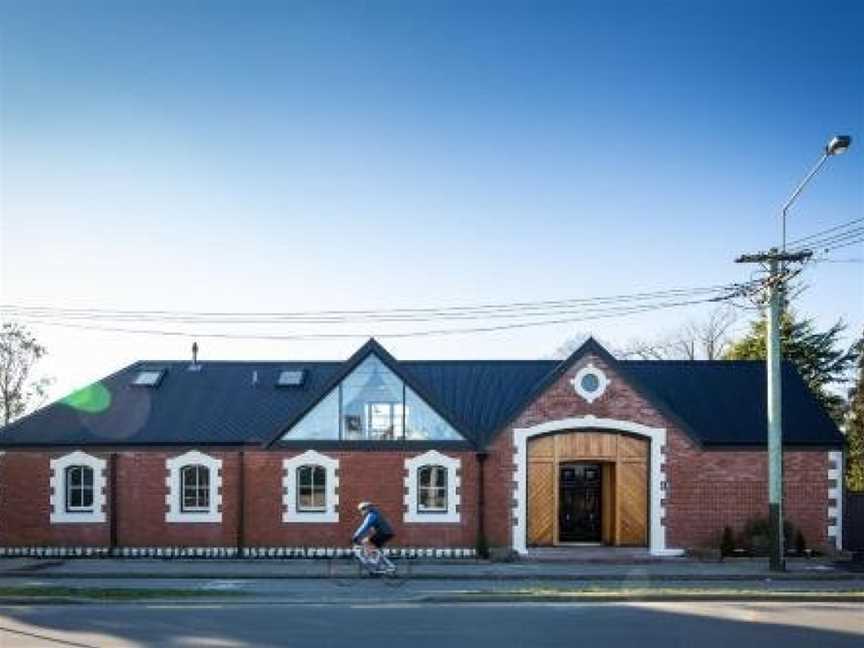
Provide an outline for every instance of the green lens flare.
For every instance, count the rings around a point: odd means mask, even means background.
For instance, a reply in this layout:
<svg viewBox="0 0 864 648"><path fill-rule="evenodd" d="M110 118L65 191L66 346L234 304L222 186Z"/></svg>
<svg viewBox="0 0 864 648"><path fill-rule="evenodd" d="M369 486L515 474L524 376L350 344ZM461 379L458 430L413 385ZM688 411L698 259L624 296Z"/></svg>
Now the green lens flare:
<svg viewBox="0 0 864 648"><path fill-rule="evenodd" d="M111 402L111 394L107 388L100 383L95 383L74 392L64 398L61 402L77 410L89 413L99 413L109 409Z"/></svg>

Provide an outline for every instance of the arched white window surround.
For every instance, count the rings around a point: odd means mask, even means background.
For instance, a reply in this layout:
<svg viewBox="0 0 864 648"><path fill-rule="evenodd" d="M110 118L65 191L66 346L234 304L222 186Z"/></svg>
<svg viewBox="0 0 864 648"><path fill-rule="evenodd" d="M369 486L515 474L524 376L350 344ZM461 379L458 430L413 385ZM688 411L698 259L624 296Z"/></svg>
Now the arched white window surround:
<svg viewBox="0 0 864 648"><path fill-rule="evenodd" d="M192 450L182 455L165 460L168 473L166 484L168 491L166 495L166 504L168 508L165 518L167 523L221 523L222 519L221 507L222 503L221 489L222 485L222 460L202 453L196 450ZM193 465L200 465L209 469L209 510L203 511L182 511L182 468Z"/></svg>
<svg viewBox="0 0 864 648"><path fill-rule="evenodd" d="M313 523L334 523L339 521L338 506L338 492L339 478L337 473L339 466L339 460L327 456L313 450L309 450L292 458L283 460L283 514L282 518L284 523L300 522ZM325 494L325 511L300 511L297 507L297 469L303 466L320 466L324 468L326 473Z"/></svg>
<svg viewBox="0 0 864 648"><path fill-rule="evenodd" d="M515 491L513 515L513 550L523 554L527 552L527 439L545 434L583 429L596 429L628 433L650 439L650 501L649 550L652 555L660 556L681 555L683 550L666 548L664 520L665 508L663 504L665 473L663 449L666 443L666 429L646 426L632 421L587 416L548 421L529 428L513 428L513 437L515 452L515 469L514 473Z"/></svg>
<svg viewBox="0 0 864 648"><path fill-rule="evenodd" d="M461 483L461 459L447 456L435 450L431 450L420 455L405 460L405 466L407 473L404 480L405 488L404 502L405 506L403 521L407 523L459 523L461 518L459 507L461 497L459 490ZM447 511L418 511L419 470L424 466L443 466L447 471Z"/></svg>
<svg viewBox="0 0 864 648"><path fill-rule="evenodd" d="M50 523L54 524L73 523L102 523L106 521L105 507L106 461L88 454L81 451L77 451L50 461L51 474L50 481L51 492L50 501L51 508ZM66 486L66 469L72 466L85 466L93 470L93 503L92 510L80 511L67 511L66 504L67 499Z"/></svg>

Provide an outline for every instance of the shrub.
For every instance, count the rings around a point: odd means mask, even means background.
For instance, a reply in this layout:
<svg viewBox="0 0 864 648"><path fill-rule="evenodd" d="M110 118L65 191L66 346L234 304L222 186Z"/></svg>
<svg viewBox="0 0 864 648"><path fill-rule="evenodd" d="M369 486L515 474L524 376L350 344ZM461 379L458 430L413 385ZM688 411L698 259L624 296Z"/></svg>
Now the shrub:
<svg viewBox="0 0 864 648"><path fill-rule="evenodd" d="M729 556L733 554L735 549L735 543L732 528L726 525L723 530L720 545L720 550L721 556Z"/></svg>
<svg viewBox="0 0 864 648"><path fill-rule="evenodd" d="M768 518L753 518L746 524L741 537L741 543L752 555L763 556L770 554L770 526ZM784 520L783 530L784 532L784 546L788 548L793 546L792 542L795 537L796 528L788 520Z"/></svg>
<svg viewBox="0 0 864 648"><path fill-rule="evenodd" d="M800 554L804 554L807 549L807 545L805 537L799 528L795 536L795 547L796 553Z"/></svg>

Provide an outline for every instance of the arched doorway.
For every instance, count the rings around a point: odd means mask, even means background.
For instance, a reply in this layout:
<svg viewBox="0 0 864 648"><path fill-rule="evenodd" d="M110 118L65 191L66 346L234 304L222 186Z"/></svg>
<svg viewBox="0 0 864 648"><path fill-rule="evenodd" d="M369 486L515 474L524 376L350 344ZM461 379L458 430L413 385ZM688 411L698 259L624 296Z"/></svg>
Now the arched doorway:
<svg viewBox="0 0 864 648"><path fill-rule="evenodd" d="M648 545L649 487L649 439L612 431L577 430L553 433L528 439L527 448L527 546L555 546L573 543L599 543L615 546L644 546Z"/></svg>
<svg viewBox="0 0 864 648"><path fill-rule="evenodd" d="M530 439L561 432L590 431L609 431L647 439L649 443L648 482L648 544L651 554L659 556L682 555L683 551L676 549L667 549L663 522L665 514L664 496L666 485L664 454L666 442L666 429L647 426L636 422L618 419L602 418L586 415L542 422L530 427L513 429L513 442L515 451L513 480L515 485L512 516L513 521L512 534L513 549L522 554L527 551L528 526L527 511L528 445Z"/></svg>

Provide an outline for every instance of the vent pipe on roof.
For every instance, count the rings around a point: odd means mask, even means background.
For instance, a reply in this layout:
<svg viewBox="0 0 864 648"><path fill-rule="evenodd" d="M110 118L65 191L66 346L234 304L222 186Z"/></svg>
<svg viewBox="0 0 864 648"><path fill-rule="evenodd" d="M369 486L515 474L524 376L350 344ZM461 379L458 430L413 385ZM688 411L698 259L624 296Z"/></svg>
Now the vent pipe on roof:
<svg viewBox="0 0 864 648"><path fill-rule="evenodd" d="M196 372L200 371L202 367L198 362L198 346L197 342L193 342L192 349L192 363L187 367L187 371Z"/></svg>
<svg viewBox="0 0 864 648"><path fill-rule="evenodd" d="M258 372L257 370L253 370L252 375L252 385L255 386L258 384Z"/></svg>

